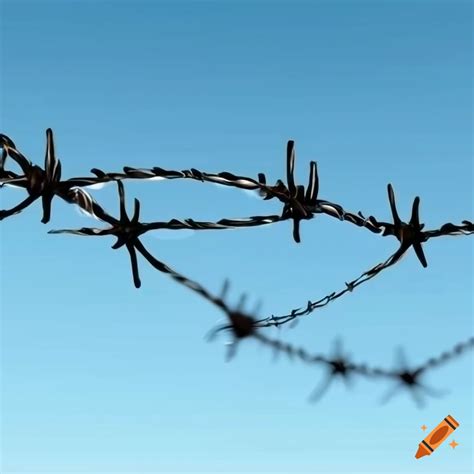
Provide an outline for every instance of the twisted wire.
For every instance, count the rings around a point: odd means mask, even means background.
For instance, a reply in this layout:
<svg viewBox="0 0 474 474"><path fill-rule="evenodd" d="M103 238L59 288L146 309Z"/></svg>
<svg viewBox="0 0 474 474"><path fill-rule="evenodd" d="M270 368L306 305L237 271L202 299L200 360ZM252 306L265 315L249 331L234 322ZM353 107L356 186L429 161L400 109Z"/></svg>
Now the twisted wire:
<svg viewBox="0 0 474 474"><path fill-rule="evenodd" d="M474 224L464 219L461 224L445 223L439 229L425 230L419 216L420 197L415 197L409 222L403 221L398 214L393 187L388 183L387 190L392 222L380 221L372 215L365 217L361 212L355 213L347 211L340 205L327 200L318 199L319 179L316 162L311 161L307 187L297 184L294 177L295 159L294 141L288 141L286 156L286 184L279 178L274 185L268 185L265 173L259 173L257 180L228 172L208 173L193 168L179 171L154 167L150 169L125 167L122 172L105 172L97 168L91 170L94 176L72 178L61 181L61 163L56 156L52 129L46 129L46 149L43 168L27 159L7 135L0 134L0 187L7 185L21 188L27 191L27 197L13 208L0 210L0 220L22 212L37 200L41 198L43 213L41 222L46 223L51 220L52 202L56 196L70 204L75 204L87 213L108 224L108 228L90 228L49 230L51 234L69 234L85 236L113 236L117 239L112 249L125 247L129 254L134 284L138 289L141 285L138 268L137 251L155 268L195 292L222 310L228 319L228 323L212 331L211 338L221 331L231 331L234 340L229 349L229 358L233 356L240 340L251 337L267 346L308 363L324 364L330 369L327 383L320 392L325 392L334 377L342 377L346 382L353 374L398 379L399 386L412 389L415 402L420 403L419 389L429 390L420 381L420 377L427 371L443 364L474 346L474 338L458 344L451 350L429 359L426 364L410 370L406 364L398 371L369 366L365 364L353 364L343 357L339 348L334 357L311 355L304 350L267 337L261 330L273 326L279 327L319 309L340 298L399 262L411 248L423 267L429 266L422 245L435 237L467 235L474 233ZM385 237L393 235L399 242L398 249L383 262L377 264L346 284L342 290L332 292L314 302L309 300L305 307L293 309L287 314L260 318L242 310L245 294L237 308L233 309L223 300L229 285L227 281L220 296L215 296L200 284L179 273L156 258L145 248L139 238L147 232L165 229L176 230L223 230L270 225L289 220L293 221L293 238L296 243L301 243L300 223L304 220L311 220L319 213L353 224ZM190 218L142 223L139 218L141 203L134 199L134 212L131 218L127 215L123 182L128 179L189 179L258 192L263 200L278 199L283 205L282 214L241 218L223 218L215 222L202 222ZM83 187L112 182L117 183L121 215L117 219L105 211ZM16 162L22 171L21 175L5 168L8 158Z"/></svg>

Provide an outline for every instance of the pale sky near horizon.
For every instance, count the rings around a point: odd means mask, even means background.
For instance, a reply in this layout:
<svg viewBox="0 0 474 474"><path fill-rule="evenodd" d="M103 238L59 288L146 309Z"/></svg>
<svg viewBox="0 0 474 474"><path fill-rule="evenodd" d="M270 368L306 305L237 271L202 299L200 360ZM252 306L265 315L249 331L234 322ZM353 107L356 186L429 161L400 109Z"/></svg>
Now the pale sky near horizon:
<svg viewBox="0 0 474 474"><path fill-rule="evenodd" d="M91 167L120 172L123 166L226 171L255 178L264 171L270 183L285 178L286 140L296 141L296 182L306 184L311 160L318 161L320 197L386 221L391 220L386 188L392 182L400 215L408 220L414 196L421 196L420 217L428 229L473 218L472 169L472 3L467 1L225 1L1 1L0 128L31 161L43 165L46 128L52 127L64 178L88 175ZM309 394L325 378L324 370L279 357L252 341L241 343L235 360L225 363L225 336L210 344L204 337L225 315L139 258L142 289L134 289L126 250L111 251L114 239L46 234L51 229L103 226L56 199L50 224L42 225L40 203L0 223L1 269L1 469L2 473L284 473L471 474L474 468L472 351L427 375L426 385L450 392L442 398L428 398L426 407L419 410L404 390L384 406L378 402L393 384L356 378L351 391L335 381L319 403L308 403ZM409 362L417 365L472 336L472 237L447 237L430 240L424 247L429 267L424 270L411 250L403 260L352 293L301 321L294 329L271 330L266 333L316 353L329 354L338 336L355 361L393 368L396 347L404 347ZM302 243L293 242L289 221L264 228L145 236L142 240L152 255L218 294L225 278L230 278L230 301L236 304L242 292L249 293L248 308L262 298L262 316L282 314L328 294L395 252L398 242L322 215L301 224ZM128 210L139 197L144 221L190 218L207 221L281 213L279 201L262 201L241 191L185 180L125 183ZM450 413L461 426L433 455L415 461L414 455L423 436L422 425L432 428ZM119 211L115 185L92 191L95 198L114 216ZM22 200L25 192L7 187L0 189L0 209ZM454 450L447 444L453 439L460 444Z"/></svg>

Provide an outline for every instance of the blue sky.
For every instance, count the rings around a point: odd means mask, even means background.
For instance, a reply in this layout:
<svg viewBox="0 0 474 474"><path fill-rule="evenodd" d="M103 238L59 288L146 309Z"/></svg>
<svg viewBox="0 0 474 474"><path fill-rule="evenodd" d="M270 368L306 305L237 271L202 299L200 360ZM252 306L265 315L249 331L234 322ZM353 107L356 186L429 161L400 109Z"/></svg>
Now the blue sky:
<svg viewBox="0 0 474 474"><path fill-rule="evenodd" d="M263 170L271 183L285 176L286 140L296 140L296 178L306 184L310 159L319 162L320 197L389 221L386 183L393 183L401 216L408 219L414 196L421 196L421 218L428 228L472 218L472 5L468 1L289 2L3 1L1 5L1 129L32 162L43 163L46 127L53 129L64 178L86 175L93 166L116 172L125 166L226 171L254 177ZM271 352L251 341L241 345L235 361L225 363L225 336L210 345L203 338L224 314L140 260L142 289L133 288L127 253L110 249L114 239L46 234L50 229L83 227L98 224L59 200L54 202L51 223L42 225L40 203L1 223L2 406L1 465L4 473L186 473L471 473L473 469L473 385L471 353L429 374L425 383L451 392L420 411L404 391L383 407L378 401L392 385L357 379L352 392L335 383L319 404L308 404L308 396L324 376L323 370L281 358L275 361ZM355 360L391 368L397 346L405 347L409 360L416 365L472 335L472 242L467 236L432 239L425 247L429 268L423 269L413 254L348 296L301 321L296 328L267 333L315 352L329 353L337 335ZM285 313L341 288L348 281L392 254L398 243L322 215L302 224L302 244L293 243L289 221L263 229L148 235L142 240L156 257L217 293L226 277L231 280L231 303L246 291L250 304L263 299L262 316ZM144 221L189 218L205 220L281 213L280 202L256 200L242 192L201 183L178 181L126 182L129 210L135 196L141 200ZM453 438L460 444L454 451L445 443L430 457L414 460L424 423L431 429L449 413L461 423ZM119 209L114 185L93 191L95 198L114 215ZM2 209L23 199L22 191L6 188L0 191Z"/></svg>

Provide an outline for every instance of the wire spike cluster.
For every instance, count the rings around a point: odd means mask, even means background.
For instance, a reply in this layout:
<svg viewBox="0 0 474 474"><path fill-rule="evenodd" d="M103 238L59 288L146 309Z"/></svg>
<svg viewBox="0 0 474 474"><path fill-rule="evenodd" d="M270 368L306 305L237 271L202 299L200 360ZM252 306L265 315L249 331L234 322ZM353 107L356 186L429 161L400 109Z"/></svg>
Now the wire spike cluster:
<svg viewBox="0 0 474 474"><path fill-rule="evenodd" d="M11 186L22 188L27 192L26 198L12 208L0 210L0 220L22 212L38 199L42 201L42 224L51 220L52 204L55 196L78 206L83 211L109 225L106 229L90 228L50 230L53 235L63 233L86 236L113 236L117 239L112 248L126 247L129 254L134 284L138 289L141 285L138 268L137 251L154 267L211 302L225 312L228 323L213 330L210 338L222 331L229 331L233 336L228 358L235 354L237 343L244 339L253 338L279 352L308 363L323 363L328 371L327 379L320 389L314 392L312 398L317 399L326 391L333 378L340 378L348 384L354 374L370 377L388 377L397 381L396 391L401 387L411 389L416 403L421 403L420 391L436 394L421 383L421 378L427 370L443 364L474 346L474 337L436 358L430 358L426 364L411 370L405 362L398 371L390 371L365 364L353 364L343 353L338 344L332 357L312 356L304 350L269 338L261 332L263 328L280 327L325 306L346 294L351 293L359 286L400 261L411 246L423 267L428 267L422 244L435 237L470 235L474 233L474 223L464 219L461 224L445 223L439 229L425 230L419 219L420 197L415 197L409 222L402 221L398 214L392 184L387 185L389 202L393 223L380 221L373 216L365 217L361 211L354 213L331 201L319 199L319 178L316 161L311 161L307 188L296 184L294 176L295 160L295 145L293 140L288 141L286 153L286 184L280 179L270 186L264 173L259 173L256 179L227 172L209 173L193 168L185 170L167 170L157 166L150 169L124 166L122 172L107 172L95 167L91 170L92 176L61 180L61 163L56 156L53 132L49 127L46 131L46 149L43 168L29 161L7 135L0 134L0 187ZM294 309L285 315L256 318L260 310L258 305L252 314L244 311L245 293L234 310L225 301L229 284L227 279L219 298L213 295L199 283L177 272L158 260L144 247L139 238L147 232L165 229L176 230L222 230L270 225L289 220L293 221L293 240L300 244L300 221L313 219L316 214L323 214L368 230L382 236L394 236L399 242L399 248L383 262L377 264L352 281L346 281L343 289L331 292L314 302L308 300L305 306ZM242 218L223 218L216 222L202 222L192 219L161 221L146 223L140 222L140 202L135 198L132 218L127 214L123 181L129 179L188 179L258 192L263 200L278 199L284 206L280 214ZM84 188L110 182L117 182L120 208L119 218L113 217L104 210ZM18 164L23 174L18 174L5 168L9 158ZM386 397L394 396L392 391Z"/></svg>
<svg viewBox="0 0 474 474"><path fill-rule="evenodd" d="M384 228L382 236L393 235L400 241L400 246L393 256L390 264L394 264L399 261L409 248L413 248L420 262L425 269L428 265L422 247L422 243L427 241L429 236L422 232L425 224L420 224L419 211L420 198L417 195L413 201L411 217L409 223L402 221L399 216L396 205L394 191L392 185L388 184L387 188L390 206L393 219L393 224L383 222L379 222L373 217L370 218L373 225Z"/></svg>
<svg viewBox="0 0 474 474"><path fill-rule="evenodd" d="M290 140L287 144L287 164L286 169L288 186L285 185L281 179L277 180L276 186L271 188L271 192L263 193L266 199L271 199L275 194L285 204L282 213L282 218L293 219L293 237L296 243L301 243L300 232L300 221L306 219L312 219L316 211L318 202L317 197L319 190L319 179L317 171L317 164L313 161L310 162L310 170L309 181L307 189L302 185L296 185L294 176L295 154L294 141ZM259 173L259 182L266 186L266 178L264 174ZM342 219L342 214L338 214Z"/></svg>
<svg viewBox="0 0 474 474"><path fill-rule="evenodd" d="M342 342L339 338L335 340L333 354L328 360L320 360L327 364L327 375L321 386L313 391L309 399L314 402L320 400L322 396L329 388L333 380L339 378L346 384L346 388L351 386L353 374L350 369L351 366L349 356L343 354L342 349Z"/></svg>
<svg viewBox="0 0 474 474"><path fill-rule="evenodd" d="M247 297L246 293L242 294L235 309L232 309L224 300L228 293L230 284L228 279L226 279L219 297L215 297L210 294L203 295L207 300L214 304L219 308L224 311L228 320L228 324L218 326L212 330L208 335L208 340L212 341L220 332L225 331L231 333L233 340L228 345L229 348L227 356L228 361L232 359L236 353L238 342L255 334L257 330L259 321L255 317L261 306L261 301L258 301L252 314L244 312L244 307Z"/></svg>
<svg viewBox="0 0 474 474"><path fill-rule="evenodd" d="M417 368L410 368L405 355L403 348L398 348L396 352L397 365L398 369L392 374L397 381L397 383L394 388L388 392L382 399L382 403L385 403L393 397L399 389L404 388L409 392L418 406L423 406L423 400L421 396L421 392L424 392L428 395L436 397L441 396L441 392L436 391L426 386L421 380L426 371L426 367L422 366Z"/></svg>
<svg viewBox="0 0 474 474"><path fill-rule="evenodd" d="M41 222L46 223L50 222L52 201L56 194L68 202L79 202L87 212L93 214L93 200L84 190L80 190L76 188L95 184L95 180L88 178L75 178L61 182L61 164L55 153L53 131L49 127L46 131L46 148L44 164L44 169L37 165L32 164L16 147L13 141L6 135L0 133L0 145L2 149L2 160L0 170L0 185L2 186L6 184L23 188L28 192L28 196L19 204L8 210L0 210L0 220L18 213L25 209L38 199L42 199L43 214ZM4 170L5 162L7 157L12 158L21 168L23 176ZM100 207L96 209L100 212Z"/></svg>

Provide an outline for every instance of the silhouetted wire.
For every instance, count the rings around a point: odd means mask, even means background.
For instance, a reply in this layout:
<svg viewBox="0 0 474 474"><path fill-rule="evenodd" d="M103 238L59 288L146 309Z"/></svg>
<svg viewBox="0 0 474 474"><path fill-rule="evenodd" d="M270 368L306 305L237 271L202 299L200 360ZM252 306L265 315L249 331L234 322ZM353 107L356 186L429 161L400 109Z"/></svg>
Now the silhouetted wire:
<svg viewBox="0 0 474 474"><path fill-rule="evenodd" d="M171 179L185 177L250 189L259 189L265 200L276 197L284 203L282 215L257 216L241 219L222 219L217 222L199 222L192 219L172 219L167 222L139 223L134 221L135 232L141 235L148 231L164 229L177 230L187 229L198 230L218 230L267 225L289 219L294 221L294 239L299 242L299 222L303 219L311 219L314 212L324 212L368 228L384 235L394 235L400 242L400 247L388 260L370 269L354 280L347 283L345 288L338 292L333 292L314 302L308 301L306 307L291 310L289 314L265 318L260 324L261 327L280 326L327 305L399 261L411 245L424 266L426 262L421 245L430 238L445 235L465 235L474 232L472 222L464 221L460 227L450 223L445 224L438 230L422 232L423 225L419 223L419 197L415 198L410 223L405 223L398 217L392 185L388 185L389 202L394 223L379 222L373 217L365 218L360 212L358 216L345 212L341 206L317 199L319 180L315 161L310 163L310 176L307 190L302 186L296 186L294 178L295 153L293 141L289 141L287 147L287 186L279 179L275 186L267 187L264 173L259 173L259 181L225 172L214 175L203 173L195 169L180 171L167 171L156 167L151 170L124 168L124 173L106 173L94 168L95 177L74 178L66 181L60 181L61 164L55 155L52 130L48 128L45 162L45 170L31 164L17 149L13 141L5 135L0 134L0 144L3 148L0 170L0 183L24 187L30 194L22 203L7 211L0 211L0 219L21 211L39 197L43 199L43 223L49 220L52 200L55 194L70 203L76 204L86 212L111 225L110 229L99 229L83 228L75 230L54 230L49 233L67 233L92 236L109 235L126 230L131 231L125 215L122 227L118 226L119 221L111 216L81 187L126 178L148 179L159 176ZM7 155L17 162L26 174L22 178L4 169ZM126 245L130 255L135 286L140 287L135 251L130 242ZM150 255L148 259L158 270L163 267Z"/></svg>
<svg viewBox="0 0 474 474"><path fill-rule="evenodd" d="M249 177L235 175L229 172L209 173L192 168L188 170L166 170L157 166L151 169L124 167L122 173L113 172L107 173L97 168L90 170L96 176L73 178L62 182L63 186L69 189L73 187L79 188L117 180L130 179L188 179L251 190L257 190L265 200L276 198L284 204L282 217L294 219L294 236L299 235L299 221L303 219L312 219L312 214L323 213L368 229L374 233L389 235L396 235L391 228L392 224L379 222L372 216L365 218L361 212L355 214L344 210L342 206L329 201L316 199L319 189L319 181L315 162L310 162L310 174L308 188L305 194L304 187L296 187L294 180L294 165L295 161L294 142L290 140L287 146L287 186L279 179L274 187L267 185L265 173L259 173L257 181ZM449 235L469 234L474 232L474 226L472 222L464 220L460 226L450 223L445 224L439 229L424 232L428 240L430 238ZM0 170L0 184L9 184L22 187L26 187L24 178L5 170L3 164ZM5 135L0 134L0 146L7 150L9 155L18 162L19 154L13 141ZM24 168L25 176L28 174Z"/></svg>
<svg viewBox="0 0 474 474"><path fill-rule="evenodd" d="M61 181L61 163L56 157L52 129L46 129L46 136L47 140L44 165L44 169L37 165L33 165L22 153L17 150L13 141L4 135L0 133L0 145L2 149L2 159L0 165L0 185L8 184L23 188L28 192L28 196L19 204L8 210L0 210L0 220L20 212L25 209L36 200L42 198L43 216L41 222L46 223L50 221L52 200L56 194L68 202L73 202L73 196L78 203L84 200L83 204L87 208L88 195L82 190L76 189L72 189L92 184L96 181L88 178L75 178L65 181ZM11 157L20 167L23 172L23 177L11 172L7 172L4 168L7 157ZM97 211L100 215L100 210L98 206Z"/></svg>
<svg viewBox="0 0 474 474"><path fill-rule="evenodd" d="M269 327L273 326L278 327L293 321L297 318L308 315L317 309L322 308L346 294L354 291L354 289L373 278L385 269L393 265L394 264L393 259L394 255L392 255L382 263L379 263L370 269L362 273L360 276L353 280L345 283L345 288L337 292L333 292L314 302L308 300L305 308L299 308L293 309L287 314L277 316L273 315L260 321L258 327Z"/></svg>
<svg viewBox="0 0 474 474"><path fill-rule="evenodd" d="M315 302L308 301L306 307L291 310L289 314L269 317L262 321L261 326L279 326L327 305L377 275L384 269L398 262L409 248L413 247L423 266L427 266L421 244L430 238L443 235L464 235L474 232L472 222L466 221L460 226L449 223L434 231L422 232L424 225L419 223L419 197L415 197L410 222L406 224L398 217L392 185L388 185L389 202L394 223L379 222L373 217L365 218L360 212L358 216L345 212L341 206L317 199L319 188L319 179L315 162L311 162L308 186L305 193L304 186L296 186L294 176L295 155L294 142L290 140L287 146L287 186L279 179L274 187L267 187L264 173L259 173L259 181L225 172L214 175L203 173L195 169L180 171L167 171L157 167L152 170L124 168L124 174L112 173L107 174L97 169L91 170L96 174L95 178L75 178L61 182L61 162L56 158L52 130L48 129L46 133L47 139L44 170L28 161L17 149L13 141L5 135L0 134L0 144L2 148L2 158L0 164L0 183L24 187L30 194L23 202L9 210L0 210L0 219L18 213L41 196L43 203L43 222L49 222L52 198L56 195L70 203L75 203L85 211L111 225L109 229L84 228L73 230L54 230L49 233L69 233L78 235L99 236L121 233L130 255L135 286L140 288L135 248L131 241L149 231L164 229L177 230L189 229L196 230L218 230L267 225L289 219L293 219L293 234L295 241L300 242L299 222L304 219L311 219L314 212L324 212L342 219L345 215L349 221L386 235L394 235L400 242L400 247L386 262L377 265L346 285L343 290L331 293ZM112 217L81 187L128 177L149 179L158 176L169 178L187 177L250 189L259 189L265 200L276 197L285 204L281 216L253 216L242 219L222 219L217 222L200 222L189 219L182 220L172 219L167 222L139 223L135 217L129 222L125 212L121 212L121 222ZM5 170L5 162L8 155L17 162L24 172L23 178ZM148 259L158 269L163 268L150 255ZM120 182L119 191L122 210L123 204L123 188ZM138 240L136 249L144 247ZM117 241L113 248L123 246ZM139 202L135 199L135 205L139 207ZM124 232L130 234L126 239Z"/></svg>
<svg viewBox="0 0 474 474"><path fill-rule="evenodd" d="M15 144L8 136L0 134L1 157L0 162L0 186L9 185L25 189L29 195L21 202L9 210L0 210L0 220L20 212L41 197L43 210L42 223L50 221L52 201L55 195L69 203L78 205L82 210L110 225L107 229L88 228L53 230L48 233L65 233L87 236L114 236L118 239L112 248L126 247L130 257L134 284L137 288L141 286L136 251L140 252L154 268L171 276L174 280L196 292L225 312L229 323L212 330L211 338L221 331L230 331L234 339L229 348L228 358L232 357L240 340L251 337L275 350L309 363L325 364L328 371L327 378L321 387L314 392L312 398L317 400L326 391L334 378L340 378L347 383L353 374L396 379L399 383L385 398L390 399L400 387L410 389L417 404L421 404L420 389L432 395L437 393L420 383L420 377L429 369L439 366L474 346L474 338L456 345L454 349L428 361L415 369L409 369L403 357L399 355L400 370L394 371L352 363L344 356L339 342L332 357L308 354L304 349L296 349L289 344L268 338L260 330L266 327L283 325L330 303L397 263L411 246L424 268L428 265L421 245L434 237L453 235L469 235L474 233L474 224L464 219L461 225L447 223L434 230L424 231L419 218L419 196L414 199L410 221L405 223L399 217L391 184L387 188L393 223L380 222L373 216L365 217L360 211L356 214L345 211L340 205L318 199L319 181L316 162L311 161L308 186L296 185L294 177L295 155L294 142L290 140L287 145L287 185L278 179L275 186L267 186L265 174L259 173L258 180L225 172L213 174L194 169L178 171L159 168L145 169L125 167L123 173L106 173L97 168L92 169L93 177L79 177L61 181L61 163L56 157L52 129L46 129L47 138L44 169L32 163L18 151ZM215 297L200 284L175 271L149 253L138 238L149 231L164 229L220 230L267 225L293 219L293 239L300 243L300 222L321 213L347 221L383 236L394 235L400 243L399 249L384 262L378 264L346 284L344 289L330 294L315 302L308 301L306 308L296 308L286 315L256 319L256 315L243 312L245 294L236 308L232 309L224 300L228 287L227 279L220 297ZM222 219L217 222L201 222L191 219L146 223L139 223L140 202L135 198L133 217L129 219L125 206L125 194L121 179L151 179L155 178L172 179L184 178L250 190L257 190L264 200L276 198L283 203L282 215L256 216L240 219ZM115 180L118 186L120 206L120 219L113 218L82 188ZM23 176L4 169L8 156L22 169Z"/></svg>
<svg viewBox="0 0 474 474"><path fill-rule="evenodd" d="M147 231L167 228L182 229L191 228L197 230L227 228L231 225L239 226L252 225L255 223L251 220L247 221L233 221L225 219L215 224L198 222L190 220L183 222L174 219L168 223L161 222L153 223L139 223L140 204L139 200L135 199L134 204L134 213L131 219L128 217L125 206L125 194L123 185L121 181L117 181L120 204L120 218L116 219L109 215L102 214L100 218L110 224L110 227L105 229L91 228L69 229L51 230L47 233L54 234L60 234L64 233L85 236L114 236L118 239L112 248L117 249L125 245L130 255L134 285L138 288L142 285L139 276L136 252L137 249L148 261L153 266L160 271L173 275L179 275L173 271L163 263L153 257L145 248L138 238ZM265 217L256 217L257 223L261 220L271 223L273 218L279 219L279 216L267 216ZM188 279L181 275L179 281L183 283Z"/></svg>

